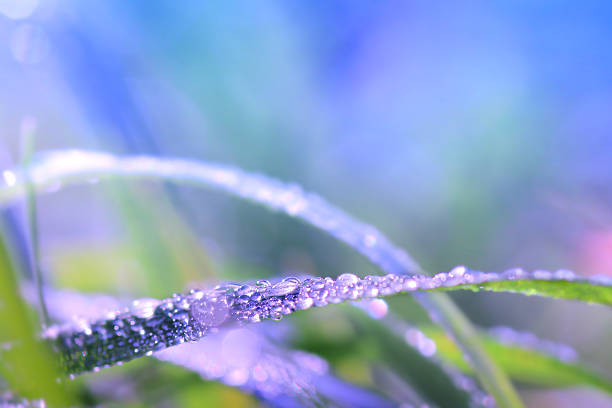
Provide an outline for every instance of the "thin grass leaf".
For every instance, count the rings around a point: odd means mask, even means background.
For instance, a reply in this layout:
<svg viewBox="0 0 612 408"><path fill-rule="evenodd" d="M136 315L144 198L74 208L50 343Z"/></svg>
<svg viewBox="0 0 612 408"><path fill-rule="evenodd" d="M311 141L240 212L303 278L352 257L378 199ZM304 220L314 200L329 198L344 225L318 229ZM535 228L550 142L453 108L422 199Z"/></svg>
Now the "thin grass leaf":
<svg viewBox="0 0 612 408"><path fill-rule="evenodd" d="M118 209L128 234L127 240L133 243L129 246L132 251L131 256L139 261L143 266L150 278L140 284L145 289L148 296L163 296L170 291L182 290L187 282L191 282L211 276L213 272L204 250L188 226L176 212L165 196L115 180L110 184L109 193ZM154 201L155 206L149 205Z"/></svg>
<svg viewBox="0 0 612 408"><path fill-rule="evenodd" d="M30 253L31 263L37 289L39 307L42 321L42 326L45 327L49 325L50 321L43 294L43 289L44 283L43 278L43 274L40 261L40 246L38 230L38 220L35 188L32 182L27 178L28 172L23 172L26 176L25 185L27 209L27 220L30 242ZM24 168L28 166L34 151L35 139L34 133L35 131L35 125L25 131L22 135L21 140L21 164Z"/></svg>
<svg viewBox="0 0 612 408"><path fill-rule="evenodd" d="M370 347L375 349L380 360L391 368L410 384L424 397L433 403L442 406L465 407L490 407L495 405L491 398L487 399L476 387L465 387L469 384L473 386L474 382L462 382L465 376L455 370L449 370L431 354L435 349L434 341L429 340L430 345L425 344L425 337L417 340L415 335L407 338L403 332L408 327L393 319L389 325L384 319L377 320L368 318L361 313L350 312L351 320L358 329L358 336L374 341Z"/></svg>
<svg viewBox="0 0 612 408"><path fill-rule="evenodd" d="M36 205L36 198L32 187L28 184L27 203L27 222L29 227L29 231L31 248L31 262L36 284L38 295L38 301L42 322L42 326L45 327L49 325L50 321L42 289L44 285L43 274L40 262L40 246L38 232L37 210Z"/></svg>

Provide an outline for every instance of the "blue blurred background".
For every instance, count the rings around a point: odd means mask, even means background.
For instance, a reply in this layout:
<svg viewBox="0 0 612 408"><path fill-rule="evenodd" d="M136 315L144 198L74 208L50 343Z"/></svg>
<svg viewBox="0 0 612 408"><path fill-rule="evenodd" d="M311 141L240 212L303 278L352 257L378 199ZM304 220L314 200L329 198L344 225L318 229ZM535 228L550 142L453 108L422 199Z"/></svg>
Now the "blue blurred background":
<svg viewBox="0 0 612 408"><path fill-rule="evenodd" d="M183 2L150 1L0 0L0 164L4 167L20 162L24 134L35 134L36 149L79 148L107 150L116 153L187 157L230 164L300 184L356 216L379 227L431 271L446 271L458 263L493 272L515 266L550 269L569 268L585 275L612 273L612 4L600 1L502 1L436 5L430 2L387 1ZM334 276L343 272L370 273L375 269L341 245L306 226L214 193L148 183L109 186L95 183L43 197L39 200L41 247L47 279L58 286L161 297L193 280L303 273ZM509 295L459 294L454 297L479 326L508 325L574 345L597 370L612 375L612 358L607 341L612 334L612 318L604 308ZM534 407L541 401L573 405L575 395L525 390L524 395Z"/></svg>

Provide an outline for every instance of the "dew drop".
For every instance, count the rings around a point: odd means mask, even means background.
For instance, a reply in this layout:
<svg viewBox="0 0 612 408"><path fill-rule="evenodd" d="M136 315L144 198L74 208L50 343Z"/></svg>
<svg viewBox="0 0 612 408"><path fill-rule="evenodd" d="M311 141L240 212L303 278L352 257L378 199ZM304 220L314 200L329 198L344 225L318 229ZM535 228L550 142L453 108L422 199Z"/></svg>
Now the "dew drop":
<svg viewBox="0 0 612 408"><path fill-rule="evenodd" d="M309 308L313 306L314 301L312 298L308 297L307 298L299 299L298 300L296 303L296 308L300 310L304 310Z"/></svg>
<svg viewBox="0 0 612 408"><path fill-rule="evenodd" d="M259 288L267 288L271 286L271 283L267 280L257 280L256 282L256 286Z"/></svg>
<svg viewBox="0 0 612 408"><path fill-rule="evenodd" d="M563 280L572 281L576 279L576 277L575 273L569 270L562 269L558 270L554 273L554 278L557 279Z"/></svg>
<svg viewBox="0 0 612 408"><path fill-rule="evenodd" d="M449 273L452 277L460 277L464 275L466 273L467 269L466 267L461 265L462 266L457 266L452 269Z"/></svg>
<svg viewBox="0 0 612 408"><path fill-rule="evenodd" d="M266 290L265 295L267 297L278 296L282 296L290 294L296 292L299 286L300 282L297 278L287 278L282 281L273 285L268 289Z"/></svg>
<svg viewBox="0 0 612 408"><path fill-rule="evenodd" d="M414 279L410 279L406 281L404 285L405 290L416 290L418 287L418 282Z"/></svg>
<svg viewBox="0 0 612 408"><path fill-rule="evenodd" d="M128 311L136 317L144 318L143 319L152 317L155 311L156 307L160 305L160 301L156 299L140 299L132 302L132 304Z"/></svg>
<svg viewBox="0 0 612 408"><path fill-rule="evenodd" d="M359 281L359 277L353 274L349 273L345 273L338 276L337 281L339 283L345 285L349 285L357 283Z"/></svg>
<svg viewBox="0 0 612 408"><path fill-rule="evenodd" d="M218 327L229 317L229 308L225 297L213 298L205 298L202 299L193 303L191 307L191 315L193 319L201 325L207 327Z"/></svg>

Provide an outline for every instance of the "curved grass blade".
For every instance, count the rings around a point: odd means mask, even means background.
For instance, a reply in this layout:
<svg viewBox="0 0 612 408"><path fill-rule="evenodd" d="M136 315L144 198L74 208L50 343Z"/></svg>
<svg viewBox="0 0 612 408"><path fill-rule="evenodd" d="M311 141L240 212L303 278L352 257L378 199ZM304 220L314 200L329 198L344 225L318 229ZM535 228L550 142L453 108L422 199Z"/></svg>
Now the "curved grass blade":
<svg viewBox="0 0 612 408"><path fill-rule="evenodd" d="M391 396L396 403L401 406L418 407L424 407L437 408L437 406L428 401L424 400L413 388L410 384L406 383L396 372L382 365L374 365L371 369L372 376L377 388L384 390L386 394Z"/></svg>
<svg viewBox="0 0 612 408"><path fill-rule="evenodd" d="M489 278L490 274L472 273L461 270L460 275L454 270L447 274L438 274L433 277L401 275L367 276L362 279L352 274L342 274L335 280L331 278L287 278L274 284L267 281L258 281L255 285L232 283L218 286L209 291L193 290L185 295L174 294L172 298L160 301L150 299L135 302L130 310L110 315L104 320L91 323L84 320L80 326L63 329L55 327L47 332L47 336L56 339L56 345L64 357L64 363L68 372L75 373L93 370L112 365L189 341L196 341L218 328L237 323L254 323L269 319L279 319L296 311L348 301L388 296L403 293L440 288L460 287L465 281L474 282Z"/></svg>
<svg viewBox="0 0 612 408"><path fill-rule="evenodd" d="M231 167L180 159L165 159L143 156L121 158L105 153L81 151L57 151L38 155L38 161L28 168L28 176L36 186L42 188L54 183L82 182L92 177L106 177L116 175L170 180L214 187L297 217L341 240L365 256L387 273L423 273L422 269L406 252L392 244L386 237L373 227L358 221L327 203L317 195L303 192L297 185L287 185L263 176L250 174ZM428 296L421 294L416 297L431 314L434 319L450 331L475 368L477 376L502 407L519 407L523 405L509 381L482 349L473 327L451 300L441 295ZM0 189L0 202L7 202L23 195L23 175L9 171L4 173L6 186Z"/></svg>
<svg viewBox="0 0 612 408"><path fill-rule="evenodd" d="M439 360L435 354L436 348L435 342L424 335L420 330L405 323L401 320L390 314L379 320L365 318L364 314L350 313L353 323L360 329L359 336L373 339L381 359L411 384L425 397L432 402L441 406L468 407L492 407L496 406L493 398L480 390L474 381L448 364Z"/></svg>
<svg viewBox="0 0 612 408"><path fill-rule="evenodd" d="M207 255L189 227L177 213L165 195L143 189L114 180L108 187L109 193L121 217L127 233L126 237L131 255L142 264L149 278L139 285L147 296L161 297L172 291L181 291L187 282L199 280L211 275L211 270ZM153 207L150 202L156 202ZM158 231L165 231L161 235Z"/></svg>
<svg viewBox="0 0 612 408"><path fill-rule="evenodd" d="M515 381L534 386L545 387L564 387L587 386L612 394L612 381L590 370L580 363L577 353L569 346L539 338L530 332L520 332L507 327L495 327L489 330L478 332L482 342L496 361ZM460 351L440 328L433 326L426 326L421 329L407 325L390 314L373 324L381 324L411 344L425 356L430 359L442 359L440 366L447 371L450 378L455 380L455 384L461 389L463 385L469 385L470 379L463 377L457 370L471 374L473 373L469 365L464 360ZM483 406L490 401L473 383L465 390L472 398L472 406ZM453 364L452 368L446 364Z"/></svg>
<svg viewBox="0 0 612 408"><path fill-rule="evenodd" d="M437 351L437 347L435 341L429 338L420 330L416 327L406 323L391 312L380 321L386 328L415 349L419 351L422 356L432 362L444 372L453 383L457 389L462 391L468 395L470 407L495 407L496 403L492 396L483 391L475 380L466 376L457 369L438 358Z"/></svg>
<svg viewBox="0 0 612 408"><path fill-rule="evenodd" d="M509 334L509 329L505 328L500 338L500 331L480 334L484 345L489 353L504 370L516 381L537 386L556 387L591 386L612 395L612 382L584 367L575 360L575 356L568 347L541 340L535 340L535 336L522 333ZM421 329L436 342L438 355L445 360L467 373L473 372L463 358L460 351L447 336L444 332L432 326ZM524 341L525 337L530 338L528 342Z"/></svg>

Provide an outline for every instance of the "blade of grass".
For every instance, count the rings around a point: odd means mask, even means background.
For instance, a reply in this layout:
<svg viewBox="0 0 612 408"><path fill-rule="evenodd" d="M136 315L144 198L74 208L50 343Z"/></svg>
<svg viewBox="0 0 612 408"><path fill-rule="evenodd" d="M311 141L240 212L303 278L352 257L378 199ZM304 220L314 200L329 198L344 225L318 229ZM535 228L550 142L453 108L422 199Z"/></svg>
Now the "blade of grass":
<svg viewBox="0 0 612 408"><path fill-rule="evenodd" d="M43 292L44 283L42 271L40 263L40 247L38 229L37 208L34 187L28 182L27 193L27 221L29 229L31 249L30 247L31 259L31 263L34 274L38 300L43 328L50 326L50 319Z"/></svg>
<svg viewBox="0 0 612 408"><path fill-rule="evenodd" d="M48 311L45 302L43 291L44 284L42 271L40 263L40 250L36 198L36 194L35 187L29 177L29 173L24 171L25 178L26 206L26 216L30 239L30 262L34 275L42 323L43 328L50 326L50 321ZM21 166L26 169L30 164L34 150L36 124L26 119L22 125L21 144Z"/></svg>

